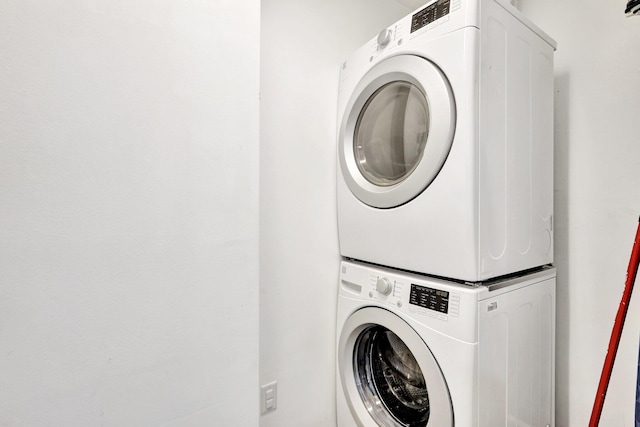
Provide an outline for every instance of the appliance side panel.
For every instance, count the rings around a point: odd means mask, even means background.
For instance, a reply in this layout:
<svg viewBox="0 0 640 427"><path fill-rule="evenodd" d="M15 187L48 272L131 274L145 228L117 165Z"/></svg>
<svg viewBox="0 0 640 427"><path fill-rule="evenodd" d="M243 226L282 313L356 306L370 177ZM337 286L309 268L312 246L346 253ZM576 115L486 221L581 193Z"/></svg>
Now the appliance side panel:
<svg viewBox="0 0 640 427"><path fill-rule="evenodd" d="M479 426L495 427L508 425L505 416L507 412L508 372L509 319L507 313L499 313L484 320L486 326L479 329L479 348L478 377Z"/></svg>
<svg viewBox="0 0 640 427"><path fill-rule="evenodd" d="M507 103L506 120L508 147L507 145L508 166L506 171L507 185L507 201L508 211L507 222L510 251L516 255L527 256L531 248L532 210L532 123L531 98L533 89L531 83L531 47L529 41L521 35L514 33L509 43L507 57Z"/></svg>
<svg viewBox="0 0 640 427"><path fill-rule="evenodd" d="M554 260L553 245L553 218L554 206L553 202L554 178L554 84L553 76L554 71L554 52L548 44L537 39L532 51L531 111L535 126L531 128L532 151L532 175L533 179L532 198L533 205L532 230L532 250L536 256L541 257L551 264Z"/></svg>
<svg viewBox="0 0 640 427"><path fill-rule="evenodd" d="M503 258L507 247L507 162L508 146L506 121L507 117L507 50L508 33L504 23L492 16L488 16L481 31L480 96L479 116L480 120L479 194L481 259L481 274L492 275L498 261Z"/></svg>
<svg viewBox="0 0 640 427"><path fill-rule="evenodd" d="M556 308L555 301L555 279L552 292L546 295L541 299L540 314L540 338L538 351L541 356L540 367L541 374L551 372L550 375L540 375L540 414L550 414L551 426L555 424L555 318L555 312Z"/></svg>
<svg viewBox="0 0 640 427"><path fill-rule="evenodd" d="M490 427L515 425L554 426L555 328L555 277L490 299L482 300L479 306L479 387L479 427Z"/></svg>
<svg viewBox="0 0 640 427"><path fill-rule="evenodd" d="M480 94L480 207L481 277L486 278L552 263L553 133L553 48L538 35L493 0L482 1L481 25Z"/></svg>

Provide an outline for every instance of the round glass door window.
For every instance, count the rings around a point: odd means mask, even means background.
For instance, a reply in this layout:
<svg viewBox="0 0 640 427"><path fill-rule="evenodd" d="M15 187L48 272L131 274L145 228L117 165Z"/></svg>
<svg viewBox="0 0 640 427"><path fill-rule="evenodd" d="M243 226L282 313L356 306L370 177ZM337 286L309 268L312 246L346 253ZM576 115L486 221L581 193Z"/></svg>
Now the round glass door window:
<svg viewBox="0 0 640 427"><path fill-rule="evenodd" d="M367 181L378 186L389 186L400 182L413 172L423 155L429 132L429 108L426 97L418 87L406 81L393 81L379 88L366 102L356 123L354 138L354 153L359 171Z"/></svg>
<svg viewBox="0 0 640 427"><path fill-rule="evenodd" d="M340 128L338 151L341 175L352 194L361 201L370 206L383 209L397 207L414 199L432 183L443 167L453 143L456 118L455 101L447 78L437 66L426 59L412 55L400 55L383 60L372 67L357 84L346 104Z"/></svg>
<svg viewBox="0 0 640 427"><path fill-rule="evenodd" d="M369 412L378 425L382 427L423 427L427 425L430 414L430 402L425 379L416 359L405 343L393 332L378 324L364 329L356 340L353 357L353 370L358 391Z"/></svg>

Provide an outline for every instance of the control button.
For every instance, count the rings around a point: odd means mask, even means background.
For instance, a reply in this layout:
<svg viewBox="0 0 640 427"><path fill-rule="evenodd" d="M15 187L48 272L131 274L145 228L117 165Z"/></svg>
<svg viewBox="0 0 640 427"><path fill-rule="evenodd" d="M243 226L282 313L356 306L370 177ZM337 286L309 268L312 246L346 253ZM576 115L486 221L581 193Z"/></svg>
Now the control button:
<svg viewBox="0 0 640 427"><path fill-rule="evenodd" d="M443 321L447 321L447 316L443 315L438 315L438 319Z"/></svg>
<svg viewBox="0 0 640 427"><path fill-rule="evenodd" d="M391 40L391 36L392 32L391 30L385 29L380 32L377 38L377 41L379 48L383 48L387 46Z"/></svg>
<svg viewBox="0 0 640 427"><path fill-rule="evenodd" d="M376 286L376 291L381 294L384 295L389 295L391 292L393 287L388 279L381 277L377 279Z"/></svg>
<svg viewBox="0 0 640 427"><path fill-rule="evenodd" d="M402 303L401 301L397 301L397 307L400 308L401 308L403 304Z"/></svg>

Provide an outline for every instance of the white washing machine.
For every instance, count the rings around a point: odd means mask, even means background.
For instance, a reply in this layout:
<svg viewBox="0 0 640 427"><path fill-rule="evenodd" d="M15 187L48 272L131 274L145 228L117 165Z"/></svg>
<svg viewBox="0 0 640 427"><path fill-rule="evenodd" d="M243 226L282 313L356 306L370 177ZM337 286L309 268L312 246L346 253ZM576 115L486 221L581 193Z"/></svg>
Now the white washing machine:
<svg viewBox="0 0 640 427"><path fill-rule="evenodd" d="M385 29L356 52L343 65L340 78L338 156L338 217L341 254L345 257L433 275L470 281L479 281L551 263L553 259L553 56L556 43L504 0L436 0Z"/></svg>
<svg viewBox="0 0 640 427"><path fill-rule="evenodd" d="M554 425L555 269L548 267L520 277L471 286L359 263L342 262L341 269L337 321L337 427L492 427L531 426L542 427Z"/></svg>

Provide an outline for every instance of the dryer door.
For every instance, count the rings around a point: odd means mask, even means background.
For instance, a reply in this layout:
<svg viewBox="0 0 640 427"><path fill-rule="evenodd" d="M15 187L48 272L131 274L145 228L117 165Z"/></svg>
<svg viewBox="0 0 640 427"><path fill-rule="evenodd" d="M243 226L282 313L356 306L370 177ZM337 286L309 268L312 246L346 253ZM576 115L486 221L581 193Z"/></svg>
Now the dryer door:
<svg viewBox="0 0 640 427"><path fill-rule="evenodd" d="M346 322L340 337L338 352L338 361L342 386L352 414L358 425L365 427L407 427L454 426L450 395L443 375L432 353L414 329L396 315L382 308L366 307L355 312Z"/></svg>
<svg viewBox="0 0 640 427"><path fill-rule="evenodd" d="M339 160L343 176L351 192L365 204L378 208L392 208L410 201L431 184L444 164L452 144L455 127L455 105L452 92L447 79L437 66L424 58L412 55L400 55L382 61L371 69L357 85L349 101L341 124L339 140Z"/></svg>

